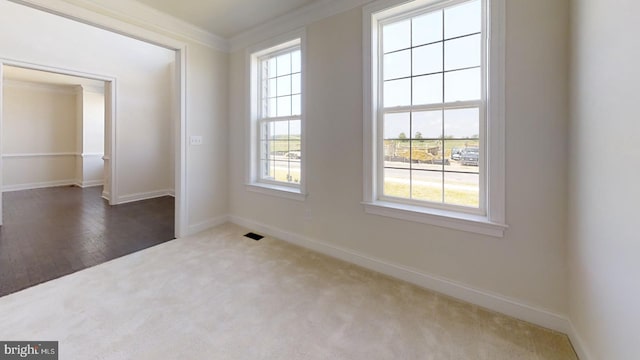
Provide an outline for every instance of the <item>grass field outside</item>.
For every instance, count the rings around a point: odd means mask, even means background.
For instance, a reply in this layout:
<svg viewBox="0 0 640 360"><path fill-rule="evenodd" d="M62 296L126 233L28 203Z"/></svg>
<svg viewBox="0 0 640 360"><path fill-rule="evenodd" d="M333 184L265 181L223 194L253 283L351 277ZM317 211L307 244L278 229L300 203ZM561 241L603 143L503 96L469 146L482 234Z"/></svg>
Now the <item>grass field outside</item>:
<svg viewBox="0 0 640 360"><path fill-rule="evenodd" d="M479 207L479 187L477 181L465 180L446 181L443 188L442 181L410 181L404 178L396 177L385 178L384 191L385 196L450 204L475 208ZM479 141L474 139L416 140L403 140L385 140L385 155L392 156L387 152L394 151L393 156L402 158L405 154L407 163L411 155L416 162L415 156L422 156L428 159L440 158L449 159L454 148L463 149L467 147L479 147ZM276 160L266 168L265 178L275 181L296 184L300 183L301 177L299 160L292 161L286 155L293 152L299 152L301 148L300 138L293 138L286 139L273 139L265 142L264 150L268 151L269 158ZM460 164L451 160L452 164L446 166L447 169L460 168ZM434 166L441 168L437 165L414 164L415 167ZM474 171L467 167L462 171ZM432 149L437 148L437 152ZM441 156L443 151L445 156Z"/></svg>
<svg viewBox="0 0 640 360"><path fill-rule="evenodd" d="M265 141L268 145L268 153L271 155L283 155L289 152L296 151L301 151L301 141L299 137L291 137L290 139L284 138L273 139ZM265 147L262 148L265 149Z"/></svg>
<svg viewBox="0 0 640 360"><path fill-rule="evenodd" d="M443 187L441 183L430 183L419 181L414 182L410 185L408 181L402 179L392 178L386 178L384 185L384 195L386 196L409 199L456 205L477 208L479 207L479 190L477 184L471 183L458 182L447 184Z"/></svg>
<svg viewBox="0 0 640 360"><path fill-rule="evenodd" d="M299 184L301 179L299 166L290 168L289 169L285 166L271 166L266 177L270 180L282 182L286 182L294 184Z"/></svg>

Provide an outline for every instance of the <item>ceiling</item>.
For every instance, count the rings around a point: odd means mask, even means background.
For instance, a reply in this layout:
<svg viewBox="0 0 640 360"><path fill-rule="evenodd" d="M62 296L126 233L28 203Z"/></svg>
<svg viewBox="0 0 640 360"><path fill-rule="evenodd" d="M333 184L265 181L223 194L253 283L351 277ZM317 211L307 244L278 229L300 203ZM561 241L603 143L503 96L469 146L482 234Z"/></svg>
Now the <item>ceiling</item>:
<svg viewBox="0 0 640 360"><path fill-rule="evenodd" d="M64 86L74 86L81 85L101 88L105 86L103 81L95 80L49 72L28 69L24 68L9 66L3 66L3 78L9 80L22 81Z"/></svg>
<svg viewBox="0 0 640 360"><path fill-rule="evenodd" d="M319 0L179 0L136 0L139 2L199 27L219 36L228 38L268 21L274 18L315 2Z"/></svg>

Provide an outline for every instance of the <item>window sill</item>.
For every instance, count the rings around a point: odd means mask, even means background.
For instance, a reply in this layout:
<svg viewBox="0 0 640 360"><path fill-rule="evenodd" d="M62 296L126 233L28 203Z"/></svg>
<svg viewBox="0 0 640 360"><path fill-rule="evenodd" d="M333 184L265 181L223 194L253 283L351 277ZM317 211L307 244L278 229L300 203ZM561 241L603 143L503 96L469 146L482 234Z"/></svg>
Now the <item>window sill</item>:
<svg viewBox="0 0 640 360"><path fill-rule="evenodd" d="M377 201L373 202L363 202L364 208L366 213L398 219L428 224L463 231L497 237L504 237L504 231L509 227L507 225L493 222L483 216L475 215L443 210L433 209L416 206L400 204L382 201Z"/></svg>
<svg viewBox="0 0 640 360"><path fill-rule="evenodd" d="M275 185L271 184L258 183L246 184L246 189L249 191L263 194L278 197L294 200L300 201L304 201L308 195L301 192L301 189L284 186Z"/></svg>

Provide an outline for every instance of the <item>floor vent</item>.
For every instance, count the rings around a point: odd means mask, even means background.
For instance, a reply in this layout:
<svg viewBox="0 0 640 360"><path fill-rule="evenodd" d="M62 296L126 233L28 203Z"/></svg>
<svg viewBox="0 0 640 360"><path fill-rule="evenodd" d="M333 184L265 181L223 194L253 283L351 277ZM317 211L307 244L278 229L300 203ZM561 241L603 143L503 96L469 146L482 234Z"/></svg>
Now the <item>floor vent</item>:
<svg viewBox="0 0 640 360"><path fill-rule="evenodd" d="M244 235L244 236L257 241L263 238L264 238L264 236L251 232L248 233Z"/></svg>

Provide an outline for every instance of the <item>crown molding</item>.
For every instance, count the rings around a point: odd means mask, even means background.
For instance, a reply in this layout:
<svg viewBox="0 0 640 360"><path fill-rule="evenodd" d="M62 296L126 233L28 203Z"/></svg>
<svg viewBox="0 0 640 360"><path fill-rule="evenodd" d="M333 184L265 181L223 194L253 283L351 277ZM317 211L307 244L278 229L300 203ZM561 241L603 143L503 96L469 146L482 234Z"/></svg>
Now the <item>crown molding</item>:
<svg viewBox="0 0 640 360"><path fill-rule="evenodd" d="M9 88L15 88L32 90L37 91L43 91L50 92L73 95L77 94L76 86L72 85L66 85L54 84L42 83L8 78L4 80L3 84Z"/></svg>
<svg viewBox="0 0 640 360"><path fill-rule="evenodd" d="M226 39L185 21L158 10L140 2L128 0L110 0L107 5L88 0L64 0L77 5L106 15L112 17L162 33L175 37L188 39L223 52L228 51L229 45Z"/></svg>
<svg viewBox="0 0 640 360"><path fill-rule="evenodd" d="M229 49L228 41L214 34L208 32L200 28L135 1L116 0L110 1L108 6L97 4L88 0L9 0L9 1L54 14L141 40L172 49L180 49L184 47L186 42L194 42L226 53Z"/></svg>
<svg viewBox="0 0 640 360"><path fill-rule="evenodd" d="M229 51L234 52L246 48L250 46L281 34L286 33L320 20L352 9L369 3L373 0L320 0L313 3L273 19L267 22L233 36L229 40Z"/></svg>
<svg viewBox="0 0 640 360"><path fill-rule="evenodd" d="M136 1L126 0L112 0L107 4L98 4L90 0L8 0L12 2L58 15L141 40L172 49L184 48L184 42L194 42L224 52L234 52L276 36L305 26L328 17L368 4L373 0L320 0L256 26L226 39L201 28Z"/></svg>

